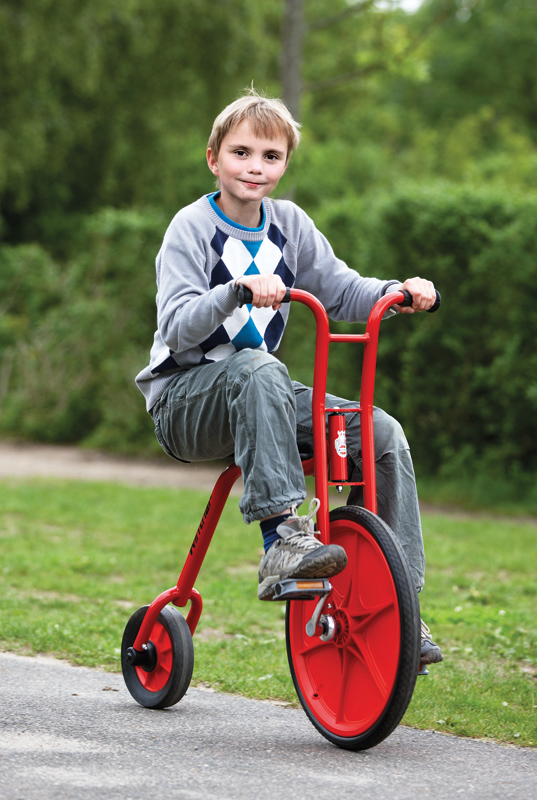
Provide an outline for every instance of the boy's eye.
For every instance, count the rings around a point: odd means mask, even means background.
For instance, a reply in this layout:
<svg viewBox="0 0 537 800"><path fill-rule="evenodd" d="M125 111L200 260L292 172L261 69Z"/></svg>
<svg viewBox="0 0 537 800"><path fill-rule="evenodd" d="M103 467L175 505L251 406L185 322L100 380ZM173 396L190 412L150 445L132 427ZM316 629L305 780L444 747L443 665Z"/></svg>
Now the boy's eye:
<svg viewBox="0 0 537 800"><path fill-rule="evenodd" d="M235 149L234 154L241 158L244 157L248 157L249 153L242 149ZM270 161L275 161L279 160L279 156L275 153L267 153L264 157Z"/></svg>

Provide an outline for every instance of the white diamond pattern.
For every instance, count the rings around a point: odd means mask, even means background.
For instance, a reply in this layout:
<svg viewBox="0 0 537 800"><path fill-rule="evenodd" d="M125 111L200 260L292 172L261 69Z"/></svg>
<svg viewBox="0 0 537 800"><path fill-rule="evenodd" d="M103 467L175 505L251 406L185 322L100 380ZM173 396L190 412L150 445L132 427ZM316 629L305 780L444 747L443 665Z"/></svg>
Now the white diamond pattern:
<svg viewBox="0 0 537 800"><path fill-rule="evenodd" d="M241 241L240 241L229 236L224 246L221 258L227 268L234 279L236 279L244 275L244 274L251 264L253 259L251 254Z"/></svg>
<svg viewBox="0 0 537 800"><path fill-rule="evenodd" d="M261 274L272 274L282 259L282 253L278 246L276 245L267 238L265 238L255 257L255 263L258 269Z"/></svg>

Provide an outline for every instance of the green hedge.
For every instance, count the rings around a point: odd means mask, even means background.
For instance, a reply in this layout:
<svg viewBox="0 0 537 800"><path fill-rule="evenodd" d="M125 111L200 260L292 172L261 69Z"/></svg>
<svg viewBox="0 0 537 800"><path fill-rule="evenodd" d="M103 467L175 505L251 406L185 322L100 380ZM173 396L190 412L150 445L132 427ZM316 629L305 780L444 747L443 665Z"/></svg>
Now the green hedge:
<svg viewBox="0 0 537 800"><path fill-rule="evenodd" d="M376 401L404 423L419 473L449 475L489 473L523 481L537 472L537 316L532 292L537 278L537 195L516 195L503 190L440 183L431 185L404 184L389 194L363 198L350 197L320 205L314 214L317 224L328 235L337 253L364 274L403 278L415 275L430 277L443 294L442 310L436 315L404 315L382 324ZM105 210L83 221L75 251L61 264L37 245L0 248L0 430L1 434L57 442L83 442L105 448L134 452L155 451L151 422L132 380L147 358L154 330L155 308L154 259L168 220L156 212ZM310 382L313 335L308 310L295 307L281 353L293 377ZM357 396L360 369L359 352L345 345L332 356L329 388L347 396Z"/></svg>
<svg viewBox="0 0 537 800"><path fill-rule="evenodd" d="M158 213L106 210L86 219L78 237L78 251L64 264L55 263L38 245L0 248L0 292L5 312L0 318L0 340L2 347L0 366L0 433L51 442L83 442L100 447L125 451L143 451L155 447L151 423L133 379L147 358L154 331L155 304L154 261L167 222Z"/></svg>
<svg viewBox="0 0 537 800"><path fill-rule="evenodd" d="M477 470L521 480L537 471L537 319L533 294L537 281L537 195L516 195L505 190L437 183L432 185L401 185L396 191L366 203L350 199L321 209L316 219L327 234L340 254L364 274L403 278L418 275L432 279L442 294L442 309L435 315L410 315L387 321L382 327L377 402L400 419L410 439L419 472L448 475L473 474Z"/></svg>

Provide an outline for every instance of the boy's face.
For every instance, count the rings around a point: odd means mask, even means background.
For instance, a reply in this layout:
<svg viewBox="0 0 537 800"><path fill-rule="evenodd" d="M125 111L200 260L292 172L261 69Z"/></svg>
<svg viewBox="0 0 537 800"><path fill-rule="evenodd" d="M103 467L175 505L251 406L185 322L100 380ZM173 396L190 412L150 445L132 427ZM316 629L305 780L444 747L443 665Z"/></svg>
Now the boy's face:
<svg viewBox="0 0 537 800"><path fill-rule="evenodd" d="M221 193L220 197L222 210L231 218L237 221L239 216L251 209L258 210L263 197L268 196L273 192L286 169L288 144L286 136L280 135L270 139L256 137L246 119L233 129L223 138L219 153L213 153L210 147L207 152L208 165L214 175L218 177Z"/></svg>

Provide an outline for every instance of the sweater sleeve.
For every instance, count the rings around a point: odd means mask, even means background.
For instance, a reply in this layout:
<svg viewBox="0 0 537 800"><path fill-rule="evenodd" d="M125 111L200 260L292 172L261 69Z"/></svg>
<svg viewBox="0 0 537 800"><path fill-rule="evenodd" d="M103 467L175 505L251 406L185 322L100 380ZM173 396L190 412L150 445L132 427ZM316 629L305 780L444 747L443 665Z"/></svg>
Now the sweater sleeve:
<svg viewBox="0 0 537 800"><path fill-rule="evenodd" d="M171 351L179 353L197 346L211 335L226 318L232 315L237 306L237 293L233 281L210 288L208 273L211 257L208 237L200 236L199 225L205 222L193 219L189 209L184 209L185 213L179 212L168 229L156 261L157 277L157 319L158 329L164 343Z"/></svg>
<svg viewBox="0 0 537 800"><path fill-rule="evenodd" d="M322 302L330 318L337 321L342 320L349 322L365 322L375 302L382 297L388 287L398 281L363 277L344 262L336 257L330 244L322 233L315 226L312 220L302 211L301 216L300 232L297 244L297 274L296 287L309 291Z"/></svg>

